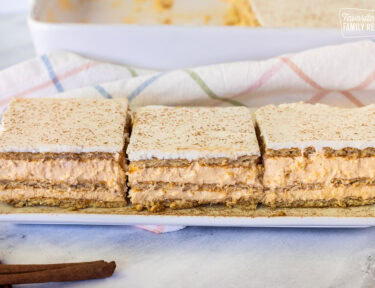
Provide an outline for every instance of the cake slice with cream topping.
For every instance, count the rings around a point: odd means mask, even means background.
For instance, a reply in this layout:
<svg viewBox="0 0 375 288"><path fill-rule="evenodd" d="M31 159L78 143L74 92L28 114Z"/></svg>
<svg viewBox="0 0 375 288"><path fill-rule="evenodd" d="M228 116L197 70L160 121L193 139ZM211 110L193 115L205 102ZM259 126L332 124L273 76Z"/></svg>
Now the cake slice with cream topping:
<svg viewBox="0 0 375 288"><path fill-rule="evenodd" d="M130 163L128 173L130 190L129 195L132 203L138 209L148 208L151 212L166 208L184 208L204 204L225 204L230 205L241 204L254 209L262 196L260 153L251 114L247 107L181 107L149 106L138 109L134 114L132 135L127 151Z"/></svg>
<svg viewBox="0 0 375 288"><path fill-rule="evenodd" d="M300 207L349 206L369 204L375 203L375 105L352 109L335 107L319 104L314 105L301 103L277 105L270 105L258 109L255 114L257 128L259 132L263 152L264 172L263 184L266 190L263 204L275 207Z"/></svg>
<svg viewBox="0 0 375 288"><path fill-rule="evenodd" d="M12 101L3 115L0 136L0 200L17 206L45 205L78 208L91 206L98 207L118 207L126 205L126 160L125 151L128 140L128 104L127 99L91 99L87 98L41 99L17 99Z"/></svg>

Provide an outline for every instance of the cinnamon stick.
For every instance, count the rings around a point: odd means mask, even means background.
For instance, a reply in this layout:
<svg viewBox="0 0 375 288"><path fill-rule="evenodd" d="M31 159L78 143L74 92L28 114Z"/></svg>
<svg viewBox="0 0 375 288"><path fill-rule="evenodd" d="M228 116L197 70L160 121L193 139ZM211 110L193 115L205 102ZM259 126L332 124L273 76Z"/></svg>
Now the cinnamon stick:
<svg viewBox="0 0 375 288"><path fill-rule="evenodd" d="M0 285L9 284L26 284L37 283L56 282L77 281L110 277L113 273L116 267L115 262L96 261L94 262L72 263L62 264L38 265L0 265L0 269L3 269L0 275Z"/></svg>
<svg viewBox="0 0 375 288"><path fill-rule="evenodd" d="M52 264L31 264L19 265L21 264L13 265L6 265L4 264L0 265L0 275L3 274L23 273L41 271L46 270L63 268L68 266L79 265L84 265L96 263L105 263L104 259L99 261L89 262L66 263Z"/></svg>
<svg viewBox="0 0 375 288"><path fill-rule="evenodd" d="M0 285L0 288L12 288L12 285L11 285L5 284L7 285ZM0 260L0 267L2 263Z"/></svg>

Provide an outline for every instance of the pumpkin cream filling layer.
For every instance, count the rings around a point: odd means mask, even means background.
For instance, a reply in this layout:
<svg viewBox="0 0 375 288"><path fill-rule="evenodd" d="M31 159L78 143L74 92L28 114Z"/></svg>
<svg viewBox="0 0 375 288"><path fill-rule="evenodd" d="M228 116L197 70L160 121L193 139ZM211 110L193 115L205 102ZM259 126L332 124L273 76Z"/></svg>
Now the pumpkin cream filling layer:
<svg viewBox="0 0 375 288"><path fill-rule="evenodd" d="M306 157L302 156L292 157L264 157L264 174L263 183L266 188L290 187L303 184L321 184L325 186L329 186L339 182L349 182L359 179L375 179L375 157L352 158L348 157L327 157L322 153L315 153Z"/></svg>
<svg viewBox="0 0 375 288"><path fill-rule="evenodd" d="M202 185L207 184L229 185L242 184L262 187L261 186L260 173L259 168L256 164L252 167L233 167L211 166L201 166L198 162L194 161L190 165L182 167L163 167L141 168L131 164L129 166L129 181L130 185L145 182L143 181L152 182L179 183L189 183Z"/></svg>
<svg viewBox="0 0 375 288"><path fill-rule="evenodd" d="M250 167L234 167L212 166L200 165L197 161L193 161L189 165L181 167L157 167L141 168L137 165L132 163L129 166L129 181L132 188L129 193L132 203L137 204L149 205L155 203L160 203L178 201L194 202L200 204L210 204L225 203L229 204L244 203L256 203L261 199L263 192L261 181L261 168L257 165Z"/></svg>
<svg viewBox="0 0 375 288"><path fill-rule="evenodd" d="M247 202L251 201L258 202L262 195L262 190L246 189L235 189L231 191L224 190L218 191L206 190L203 188L199 190L185 190L178 186L177 186L166 189L161 188L157 189L152 188L140 190L132 189L128 192L133 204L141 204L159 202L181 200L198 202L202 204L207 203L212 203L212 204L229 202L234 204L240 202Z"/></svg>
<svg viewBox="0 0 375 288"><path fill-rule="evenodd" d="M15 182L22 181L47 181L51 183L62 183L72 185L76 185L82 183L102 183L108 188L110 188L122 190L121 187L125 181L126 176L118 161L110 159L92 159L83 161L75 160L58 159L42 161L44 160L31 161L17 160L10 160L0 159L0 181L11 181Z"/></svg>
<svg viewBox="0 0 375 288"><path fill-rule="evenodd" d="M67 159L35 160L0 159L0 201L8 202L27 201L31 199L49 199L66 200L64 199L112 202L120 201L124 202L125 185L126 177L124 170L121 166L119 160L108 159L71 160Z"/></svg>

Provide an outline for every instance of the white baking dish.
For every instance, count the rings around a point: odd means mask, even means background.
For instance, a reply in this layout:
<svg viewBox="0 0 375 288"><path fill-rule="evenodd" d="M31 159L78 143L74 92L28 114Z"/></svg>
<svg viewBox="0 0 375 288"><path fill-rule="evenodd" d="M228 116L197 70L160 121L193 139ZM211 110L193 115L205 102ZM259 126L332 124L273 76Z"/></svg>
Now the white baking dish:
<svg viewBox="0 0 375 288"><path fill-rule="evenodd" d="M29 19L29 25L35 45L38 54L64 50L78 53L88 57L140 67L163 70L235 61L264 59L282 54L295 52L324 45L343 43L352 40L343 38L339 29L270 28L227 27L221 26L184 25L116 24L110 24L104 20L95 24L85 24L77 22L82 13L82 9L77 9L77 15L67 14L63 22L52 23L41 21L41 15L45 15L47 7L57 5L57 1L43 0L33 0ZM205 1L191 0L175 0L187 3L201 3L202 9L209 9L202 6Z"/></svg>

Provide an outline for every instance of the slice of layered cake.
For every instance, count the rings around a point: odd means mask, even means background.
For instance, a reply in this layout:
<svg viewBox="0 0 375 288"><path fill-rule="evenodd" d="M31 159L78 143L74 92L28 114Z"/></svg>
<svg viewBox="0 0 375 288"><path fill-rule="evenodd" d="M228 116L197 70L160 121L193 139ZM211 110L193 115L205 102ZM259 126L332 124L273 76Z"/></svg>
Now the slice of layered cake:
<svg viewBox="0 0 375 288"><path fill-rule="evenodd" d="M138 109L135 114L131 139L127 151L130 163L128 173L130 190L129 194L132 203L138 209L147 208L151 211L157 211L165 207L176 208L185 208L203 204L213 204L224 203L228 205L243 204L254 209L262 195L260 155L254 127L250 111L244 107L217 108L148 106Z"/></svg>
<svg viewBox="0 0 375 288"><path fill-rule="evenodd" d="M46 205L78 208L91 206L98 207L117 207L126 205L125 195L126 191L126 165L125 152L128 135L128 104L126 99L111 100L107 99L73 98L69 99L19 99L12 101L3 115L0 136L0 200L17 206Z"/></svg>
<svg viewBox="0 0 375 288"><path fill-rule="evenodd" d="M266 189L263 204L275 207L299 207L350 206L375 203L375 105L359 108L349 109L333 107L319 104L315 105L298 103L277 106L269 105L256 110L256 123L260 133L261 146L263 151L264 171L263 183Z"/></svg>

